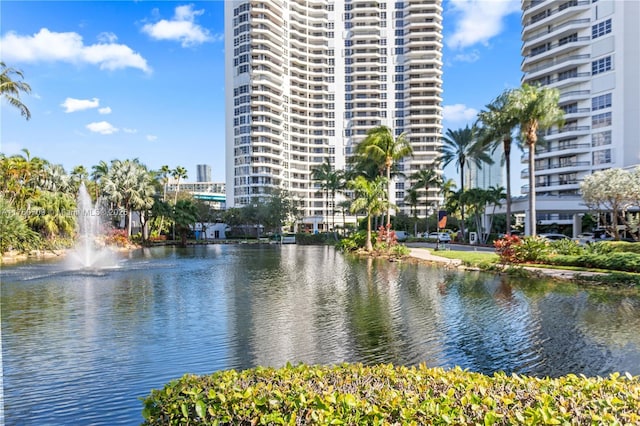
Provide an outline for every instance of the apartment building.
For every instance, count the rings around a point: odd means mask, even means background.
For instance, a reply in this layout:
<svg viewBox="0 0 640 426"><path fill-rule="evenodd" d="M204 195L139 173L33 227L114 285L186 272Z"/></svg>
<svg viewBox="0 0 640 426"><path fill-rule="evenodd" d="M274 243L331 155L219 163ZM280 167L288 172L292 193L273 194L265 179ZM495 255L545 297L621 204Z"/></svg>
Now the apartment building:
<svg viewBox="0 0 640 426"><path fill-rule="evenodd" d="M537 148L535 159L535 176L538 205L537 220L541 223L577 223L577 214L586 211L579 195L579 186L584 177L596 171L611 168L632 168L640 164L640 2L609 0L523 0L522 5L522 59L523 82L558 88L560 92L560 105L565 112L565 123L563 127L549 130L544 136L547 143ZM528 178L528 170L522 170L522 178ZM527 194L530 189L526 185L521 192ZM526 152L522 162L528 162Z"/></svg>
<svg viewBox="0 0 640 426"><path fill-rule="evenodd" d="M327 226L335 208L312 178L313 169L328 160L336 170L348 168L347 160L369 129L381 125L391 127L396 135L406 132L415 154L399 163L399 168L407 176L419 169L432 166L440 145L442 74L442 0L377 1L373 0L234 0L225 2L226 142L226 173L227 205L239 207L249 204L252 199L266 196L275 188L283 188L300 200L305 223L323 228ZM412 184L404 178L398 178L393 182L395 203L407 211L409 207L404 205L405 192ZM420 215L425 215L425 195L423 190ZM435 191L426 195L435 202L438 196Z"/></svg>

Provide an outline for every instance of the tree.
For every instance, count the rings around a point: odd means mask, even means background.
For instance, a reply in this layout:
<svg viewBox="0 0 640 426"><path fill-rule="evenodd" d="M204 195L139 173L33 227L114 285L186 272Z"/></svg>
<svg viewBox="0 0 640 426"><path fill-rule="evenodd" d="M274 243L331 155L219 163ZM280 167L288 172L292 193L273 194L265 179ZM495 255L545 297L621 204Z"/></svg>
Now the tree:
<svg viewBox="0 0 640 426"><path fill-rule="evenodd" d="M414 228L414 236L417 236L417 215L418 195L418 191L414 187L410 187L404 200L410 207L413 216ZM428 220L428 213L425 214L426 220Z"/></svg>
<svg viewBox="0 0 640 426"><path fill-rule="evenodd" d="M379 164L383 165L386 172L387 190L387 199L391 201L391 170L394 163L401 159L413 154L413 150L404 132L395 138L392 130L386 126L378 126L368 131L366 137L357 145L356 150L357 154L374 160ZM391 204L387 205L387 226L390 225Z"/></svg>
<svg viewBox="0 0 640 426"><path fill-rule="evenodd" d="M172 175L176 180L177 178L176 186L176 190L174 198L174 205L177 201L177 199L179 191L180 180L182 179L186 179L188 178L187 174L187 170L183 167L181 166L177 166L176 168L172 170Z"/></svg>
<svg viewBox="0 0 640 426"><path fill-rule="evenodd" d="M367 217L367 233L366 237L365 250L369 252L373 250L371 235L372 229L372 216L383 213L389 206L390 202L386 199L387 193L386 189L387 185L387 179L383 177L376 177L372 182L361 176L357 176L349 185L354 192L355 197L352 202L351 211L356 212L361 210L365 212Z"/></svg>
<svg viewBox="0 0 640 426"><path fill-rule="evenodd" d="M431 168L427 169L423 169L419 170L411 175L410 179L414 181L414 185L412 188L417 190L419 188L425 190L425 215L426 223L428 223L429 198L428 195L429 190L434 187L439 188L442 186L443 182L442 177L436 172L435 168Z"/></svg>
<svg viewBox="0 0 640 426"><path fill-rule="evenodd" d="M181 239L180 247L186 247L187 243L187 236L191 228L191 226L195 224L197 220L197 208L191 200L178 200L174 206L173 219L177 230Z"/></svg>
<svg viewBox="0 0 640 426"><path fill-rule="evenodd" d="M58 237L71 237L75 231L76 219L72 213L75 209L76 205L74 198L68 194L58 192L42 191L39 195L30 202L32 213L28 215L27 223L31 228L38 232L49 241L55 240Z"/></svg>
<svg viewBox="0 0 640 426"><path fill-rule="evenodd" d="M132 211L145 209L153 195L154 191L151 176L147 168L136 159L123 161L117 160L112 161L110 169L108 173L104 178L104 191L110 201L126 209L127 213L126 220L126 224L128 235L131 235L132 221Z"/></svg>
<svg viewBox="0 0 640 426"><path fill-rule="evenodd" d="M633 172L629 172L618 168L599 171L587 176L580 185L583 200L588 208L602 214L611 213L612 224L606 227L616 240L620 239L619 226L620 221L637 239L637 229L627 219L627 212L632 207L640 207L640 167Z"/></svg>
<svg viewBox="0 0 640 426"><path fill-rule="evenodd" d="M95 201L99 198L100 193L100 188L102 181L103 177L107 175L109 171L109 165L105 161L101 160L97 165L92 166L92 171L90 176L92 181L94 182L95 188Z"/></svg>
<svg viewBox="0 0 640 426"><path fill-rule="evenodd" d="M70 189L72 193L76 194L79 189L81 184L88 178L89 174L85 167L83 165L79 165L74 167L70 174Z"/></svg>
<svg viewBox="0 0 640 426"><path fill-rule="evenodd" d="M31 94L31 88L25 81L20 81L24 78L21 71L7 66L4 62L0 62L0 95L11 105L19 110L22 116L28 120L31 118L31 114L27 106L23 104L20 98L20 93ZM20 80L14 81L13 76L17 76Z"/></svg>
<svg viewBox="0 0 640 426"><path fill-rule="evenodd" d="M17 212L8 201L0 193L0 254L3 254L11 250L15 250L21 252L28 252L37 248L40 244L40 235L28 226L24 217Z"/></svg>
<svg viewBox="0 0 640 426"><path fill-rule="evenodd" d="M503 150L503 156L506 172L506 234L511 235L511 163L510 159L512 140L512 134L518 123L517 118L512 114L510 114L510 108L508 104L511 94L511 90L507 90L501 94L488 105L487 104L486 109L479 113L477 125L480 126L480 140L483 145L492 147L493 152L502 144Z"/></svg>
<svg viewBox="0 0 640 426"><path fill-rule="evenodd" d="M493 162L486 151L487 147L483 145L478 138L478 129L475 125L471 127L467 126L463 129L454 130L448 129L444 138L443 136L442 154L441 159L445 167L449 164L455 162L456 168L460 175L460 195L464 194L464 175L465 167L473 163L480 169L483 163L492 164ZM461 234L464 241L465 237L464 220L465 220L464 203L459 199L459 203L461 218Z"/></svg>
<svg viewBox="0 0 640 426"><path fill-rule="evenodd" d="M524 84L519 88L509 92L507 104L507 115L515 118L518 124L521 140L525 141L528 148L529 190L528 196L529 204L529 223L530 235L536 236L536 203L535 180L535 149L538 138L538 133L546 130L554 126L562 126L564 122L564 112L559 106L559 89L534 86Z"/></svg>

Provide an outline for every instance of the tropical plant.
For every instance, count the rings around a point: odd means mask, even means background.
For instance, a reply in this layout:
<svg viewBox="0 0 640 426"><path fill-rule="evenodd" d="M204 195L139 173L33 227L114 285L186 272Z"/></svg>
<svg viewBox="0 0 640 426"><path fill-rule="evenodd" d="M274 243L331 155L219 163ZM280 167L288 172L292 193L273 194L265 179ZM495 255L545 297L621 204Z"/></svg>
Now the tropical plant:
<svg viewBox="0 0 640 426"><path fill-rule="evenodd" d="M180 236L180 246L184 248L187 244L187 237L192 225L195 225L197 218L197 208L191 200L184 199L176 202L174 206L173 219L175 224L176 230Z"/></svg>
<svg viewBox="0 0 640 426"><path fill-rule="evenodd" d="M90 176L92 181L94 182L95 190L95 200L98 200L100 193L100 189L103 178L108 174L109 170L109 165L105 161L101 160L97 165L92 166L92 171Z"/></svg>
<svg viewBox="0 0 640 426"><path fill-rule="evenodd" d="M20 214L21 212L15 210L8 201L0 193L0 254L3 254L11 250L15 250L19 252L28 252L37 248L40 244L40 238L39 234L31 229L27 224L25 219L25 215Z"/></svg>
<svg viewBox="0 0 640 426"><path fill-rule="evenodd" d="M508 104L511 90L506 90L486 106L486 110L481 111L478 115L478 122L475 124L480 127L480 134L479 139L483 145L491 146L494 152L499 146L503 146L503 160L505 165L506 175L506 234L511 235L511 160L510 160L512 141L512 134L518 123L516 118L510 111Z"/></svg>
<svg viewBox="0 0 640 426"><path fill-rule="evenodd" d="M387 190L387 199L391 201L391 173L392 167L398 160L412 155L413 150L404 132L394 138L392 129L386 126L378 126L368 131L366 137L356 146L356 153L361 156L372 159L381 165L383 165L386 172ZM390 225L391 219L391 204L387 204L387 225Z"/></svg>
<svg viewBox="0 0 640 426"><path fill-rule="evenodd" d="M71 195L59 192L41 191L38 196L30 201L30 206L33 213L28 216L27 223L31 228L38 232L50 242L58 237L72 237L75 231L76 217L73 213L76 207L75 199Z"/></svg>
<svg viewBox="0 0 640 426"><path fill-rule="evenodd" d="M454 162L460 175L460 197L464 193L465 167L473 163L480 169L483 163L491 164L494 162L487 153L487 146L483 145L478 138L478 130L476 126L467 126L463 129L454 130L448 129L442 140L442 144L441 160L444 166ZM460 226L463 240L465 237L464 223L465 217L464 204L460 198L459 204L461 219Z"/></svg>
<svg viewBox="0 0 640 426"><path fill-rule="evenodd" d="M135 210L144 210L150 208L149 204L152 200L154 190L151 175L145 166L136 159L134 160L113 160L111 166L107 175L103 177L104 183L104 191L110 201L123 208L127 211L126 222L126 227L128 231L128 235L131 235L132 221L132 212Z"/></svg>
<svg viewBox="0 0 640 426"><path fill-rule="evenodd" d="M417 215L418 195L418 191L412 186L407 192L404 200L410 207L411 212L413 217L414 227L414 236L417 235ZM426 220L428 221L428 211L425 215Z"/></svg>
<svg viewBox="0 0 640 426"><path fill-rule="evenodd" d="M329 217L329 210L331 211L332 223L332 228L335 228L335 208L331 207L335 202L337 192L344 187L344 172L340 170L333 170L333 167L327 158L326 161L319 166L312 169L312 179L319 182L320 189L324 191L324 195L326 211L325 217Z"/></svg>
<svg viewBox="0 0 640 426"><path fill-rule="evenodd" d="M21 80L24 78L22 71L7 66L4 62L0 62L0 95L11 105L19 110L22 116L29 120L31 117L31 113L25 104L21 101L20 96L21 92L27 94L31 93L31 87L25 82ZM19 78L19 80L14 80L15 76Z"/></svg>
<svg viewBox="0 0 640 426"><path fill-rule="evenodd" d="M186 179L188 178L187 171L184 167L180 166L177 166L176 168L171 171L172 175L172 177L176 179L176 189L174 199L174 205L176 204L178 195L179 193L180 183L181 179Z"/></svg>
<svg viewBox="0 0 640 426"><path fill-rule="evenodd" d="M428 224L429 216L428 218L429 204L429 189L436 188L439 192L442 190L443 180L433 166L432 168L422 169L414 173L409 178L414 181L413 189L424 189L425 193L425 220Z"/></svg>
<svg viewBox="0 0 640 426"><path fill-rule="evenodd" d="M365 250L369 252L373 250L372 240L371 236L372 232L372 216L383 213L388 208L390 203L386 197L387 193L386 189L387 183L387 179L383 177L377 177L371 181L362 176L359 176L348 184L354 192L355 199L352 202L351 211L356 212L361 210L366 213L367 227Z"/></svg>
<svg viewBox="0 0 640 426"><path fill-rule="evenodd" d="M559 91L555 88L532 86L525 83L520 88L510 91L508 95L506 116L515 118L518 124L521 140L525 141L528 148L529 188L528 194L529 208L529 235L536 236L536 202L535 179L535 150L538 139L538 133L546 130L554 126L562 126L564 122L564 112L559 106Z"/></svg>

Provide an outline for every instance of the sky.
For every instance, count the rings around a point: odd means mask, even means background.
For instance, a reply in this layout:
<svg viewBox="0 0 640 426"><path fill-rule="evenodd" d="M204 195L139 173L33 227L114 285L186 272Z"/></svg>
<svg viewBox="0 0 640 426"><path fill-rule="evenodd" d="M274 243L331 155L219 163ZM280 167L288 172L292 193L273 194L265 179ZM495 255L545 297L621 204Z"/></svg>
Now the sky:
<svg viewBox="0 0 640 426"><path fill-rule="evenodd" d="M224 1L55 1L1 0L0 5L0 60L10 67L20 70L33 91L20 97L33 116L27 121L3 99L0 103L0 152L9 155L20 154L22 149L56 164L62 164L68 172L79 164L89 169L100 161L137 158L151 169L159 169L162 165L187 167L190 182L196 180L196 164L211 164L213 181L224 182ZM503 91L520 85L520 0L444 0L443 101L445 130L462 128L475 121L477 113ZM454 168L448 167L444 175L457 179ZM518 166L520 153L514 151L513 164Z"/></svg>

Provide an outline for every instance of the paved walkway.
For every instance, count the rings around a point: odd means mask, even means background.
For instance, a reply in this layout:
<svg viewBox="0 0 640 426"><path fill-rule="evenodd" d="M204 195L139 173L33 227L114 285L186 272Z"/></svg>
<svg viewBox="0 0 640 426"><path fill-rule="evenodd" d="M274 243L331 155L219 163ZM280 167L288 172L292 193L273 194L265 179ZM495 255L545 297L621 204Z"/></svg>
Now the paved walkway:
<svg viewBox="0 0 640 426"><path fill-rule="evenodd" d="M582 271L574 271L558 269L552 269L540 267L533 267L525 266L523 269L552 278L566 280L574 280L581 276L597 277L598 276L606 276L607 273ZM461 267L462 263L461 259L451 259L439 256L432 249L409 247L410 251L410 256L422 260L445 265L448 267Z"/></svg>

